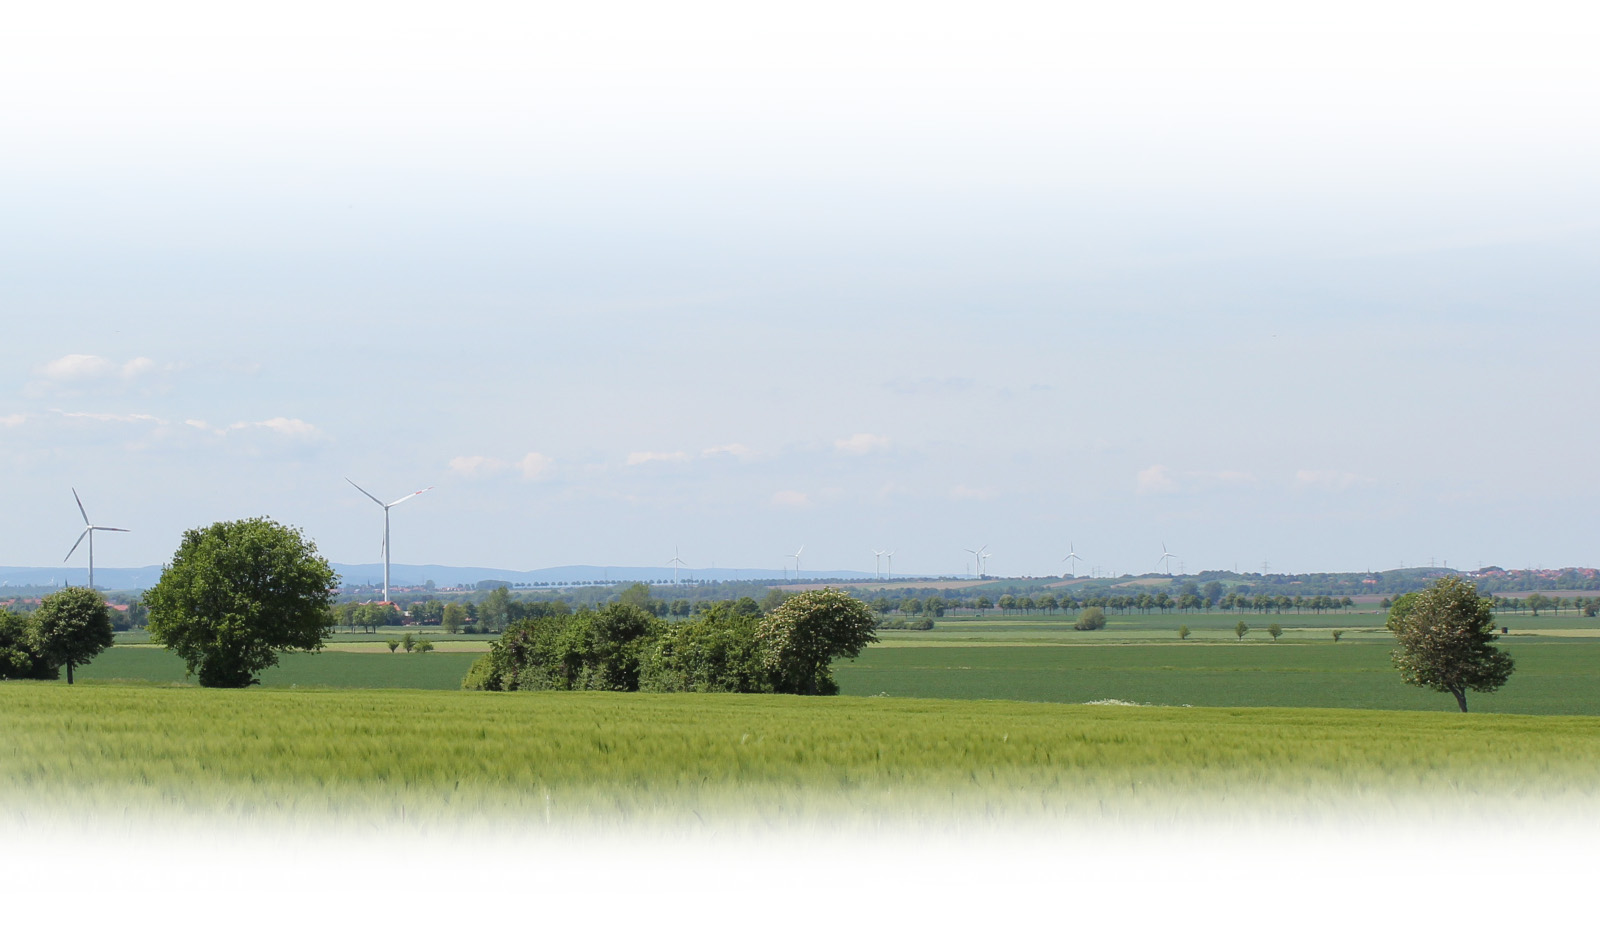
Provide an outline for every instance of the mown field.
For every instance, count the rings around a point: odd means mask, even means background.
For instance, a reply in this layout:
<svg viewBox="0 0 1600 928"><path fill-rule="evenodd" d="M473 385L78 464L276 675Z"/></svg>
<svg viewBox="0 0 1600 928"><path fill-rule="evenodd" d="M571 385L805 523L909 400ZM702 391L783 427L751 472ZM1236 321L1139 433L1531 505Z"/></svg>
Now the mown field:
<svg viewBox="0 0 1600 928"><path fill-rule="evenodd" d="M379 690L216 690L151 685L10 683L0 686L0 820L67 814L129 823L184 815L356 824L378 821L509 827L812 823L1136 821L1201 810L1241 819L1372 820L1419 808L1445 815L1489 808L1511 815L1556 807L1594 811L1598 792L1592 773L1600 759L1600 719L1327 710L1147 708L965 700L577 693L480 693Z"/></svg>

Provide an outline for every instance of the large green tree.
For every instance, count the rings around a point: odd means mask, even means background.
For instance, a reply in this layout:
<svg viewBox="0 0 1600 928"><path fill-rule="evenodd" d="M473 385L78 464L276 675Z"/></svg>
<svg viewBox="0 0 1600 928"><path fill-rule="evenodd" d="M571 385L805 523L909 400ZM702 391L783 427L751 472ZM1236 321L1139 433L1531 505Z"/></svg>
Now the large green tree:
<svg viewBox="0 0 1600 928"><path fill-rule="evenodd" d="M839 657L856 657L867 644L877 641L872 613L865 603L838 589L825 588L796 594L763 618L756 629L756 642L762 650L763 664L775 692L805 695L835 695L839 688L831 674L831 663Z"/></svg>
<svg viewBox="0 0 1600 928"><path fill-rule="evenodd" d="M333 628L334 615L330 608L336 575L311 542L297 530L263 517L215 524L185 532L179 549L155 586L146 593L151 639L176 652L204 687L244 687L257 682L259 672L277 663L280 652L291 650L317 651Z"/></svg>
<svg viewBox="0 0 1600 928"><path fill-rule="evenodd" d="M74 683L74 665L85 663L114 643L111 611L101 594L88 588L70 587L43 598L34 616L32 630L38 654L51 666L66 666L68 684Z"/></svg>
<svg viewBox="0 0 1600 928"><path fill-rule="evenodd" d="M0 679L37 679L50 680L58 678L60 665L51 663L39 653L34 627L34 617L0 609Z"/></svg>
<svg viewBox="0 0 1600 928"><path fill-rule="evenodd" d="M1452 576L1441 577L1432 588L1399 597L1391 608L1387 623L1399 646L1391 655L1405 682L1455 696L1461 712L1468 712L1466 691L1491 692L1504 685L1515 667L1512 657L1492 644L1496 639L1492 601L1478 596L1475 584Z"/></svg>

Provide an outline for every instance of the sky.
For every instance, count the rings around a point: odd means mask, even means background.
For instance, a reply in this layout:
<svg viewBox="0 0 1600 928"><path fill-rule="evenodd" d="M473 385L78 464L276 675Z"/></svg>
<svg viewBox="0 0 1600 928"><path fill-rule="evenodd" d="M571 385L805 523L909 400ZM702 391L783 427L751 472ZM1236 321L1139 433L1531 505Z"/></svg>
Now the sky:
<svg viewBox="0 0 1600 928"><path fill-rule="evenodd" d="M1448 563L1451 567L1598 565L1595 409L1600 279L1600 28L1575 4L1359 3L1295 13L1276 3L943 3L673 4L277 3L252 12L160 1L135 5L65 3L19 12L0 39L0 352L0 565L58 564L81 529L73 487L97 523L132 529L96 543L99 567L165 562L185 529L260 514L303 529L334 562L378 561L383 515L346 477L386 500L433 487L392 513L394 561L525 569L573 564L783 568L874 570L873 550L893 550L895 573L970 574L968 548L989 545L991 574L1082 572L1154 572L1165 544L1183 570L1361 570Z"/></svg>

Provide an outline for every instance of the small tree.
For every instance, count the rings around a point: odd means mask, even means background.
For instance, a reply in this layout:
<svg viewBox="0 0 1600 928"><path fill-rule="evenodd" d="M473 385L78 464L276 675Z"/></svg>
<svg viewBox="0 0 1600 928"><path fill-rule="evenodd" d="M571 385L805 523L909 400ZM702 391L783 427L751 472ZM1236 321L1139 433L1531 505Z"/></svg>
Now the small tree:
<svg viewBox="0 0 1600 928"><path fill-rule="evenodd" d="M1511 656L1491 644L1496 638L1491 600L1478 597L1475 584L1450 575L1437 580L1432 588L1400 597L1391 609L1387 624L1399 646L1391 656L1406 683L1454 695L1461 712L1468 712L1466 691L1491 692L1504 685L1515 667Z"/></svg>
<svg viewBox="0 0 1600 928"><path fill-rule="evenodd" d="M428 638L422 637L417 640L414 646L414 653L425 653L434 650L434 645Z"/></svg>
<svg viewBox="0 0 1600 928"><path fill-rule="evenodd" d="M1331 634L1333 639L1336 644L1340 641L1344 630L1334 629Z"/></svg>
<svg viewBox="0 0 1600 928"><path fill-rule="evenodd" d="M386 644L392 654L400 647L401 643L400 639L389 639Z"/></svg>
<svg viewBox="0 0 1600 928"><path fill-rule="evenodd" d="M1191 635L1191 631L1187 625L1181 625L1177 633L1181 640L1186 640Z"/></svg>
<svg viewBox="0 0 1600 928"><path fill-rule="evenodd" d="M1267 631L1275 643L1283 633L1283 627L1278 623L1274 622L1269 625Z"/></svg>
<svg viewBox="0 0 1600 928"><path fill-rule="evenodd" d="M416 646L416 640L412 633L406 632L401 639L401 645L407 653L412 653Z"/></svg>
<svg viewBox="0 0 1600 928"><path fill-rule="evenodd" d="M802 592L789 598L760 621L755 633L755 639L762 652L762 663L775 692L805 695L832 695L838 693L838 686L831 676L831 663L839 657L856 657L867 644L877 641L872 613L865 603L840 590L825 588Z"/></svg>
<svg viewBox="0 0 1600 928"><path fill-rule="evenodd" d="M336 574L299 531L265 518L253 518L189 530L157 584L146 593L151 639L176 652L205 687L243 687L256 683L259 671L276 664L280 652L288 650L318 651L334 623L331 601Z"/></svg>
<svg viewBox="0 0 1600 928"><path fill-rule="evenodd" d="M66 665L68 684L74 683L74 666L90 660L114 642L111 612L100 593L87 588L70 587L43 598L33 618L33 633L38 654L51 666Z"/></svg>
<svg viewBox="0 0 1600 928"><path fill-rule="evenodd" d="M1075 630L1100 630L1106 626L1106 618L1103 608L1098 606L1092 606L1083 610L1080 614L1074 625Z"/></svg>
<svg viewBox="0 0 1600 928"><path fill-rule="evenodd" d="M1241 641L1250 629L1248 625L1241 619L1236 625L1234 629L1237 638Z"/></svg>

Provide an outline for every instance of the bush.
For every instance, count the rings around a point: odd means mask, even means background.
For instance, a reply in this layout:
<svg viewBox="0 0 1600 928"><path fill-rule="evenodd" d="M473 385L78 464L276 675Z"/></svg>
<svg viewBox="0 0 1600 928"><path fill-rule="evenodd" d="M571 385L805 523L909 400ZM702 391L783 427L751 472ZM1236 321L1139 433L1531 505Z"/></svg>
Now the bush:
<svg viewBox="0 0 1600 928"><path fill-rule="evenodd" d="M1107 621L1103 608L1098 606L1091 606L1081 612L1074 626L1076 630L1082 631L1099 630L1106 627Z"/></svg>
<svg viewBox="0 0 1600 928"><path fill-rule="evenodd" d="M59 678L60 665L50 663L37 647L31 617L22 615L6 610L0 610L0 679L54 680Z"/></svg>

